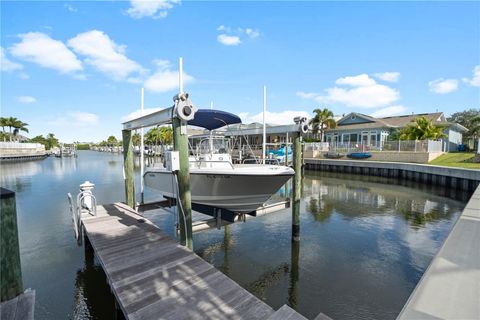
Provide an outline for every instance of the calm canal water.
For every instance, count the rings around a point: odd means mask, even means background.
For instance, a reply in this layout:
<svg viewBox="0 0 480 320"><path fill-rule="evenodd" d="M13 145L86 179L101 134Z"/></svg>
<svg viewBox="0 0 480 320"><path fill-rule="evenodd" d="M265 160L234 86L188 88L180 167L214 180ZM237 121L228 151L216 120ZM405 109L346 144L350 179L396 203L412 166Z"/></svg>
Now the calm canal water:
<svg viewBox="0 0 480 320"><path fill-rule="evenodd" d="M341 174L332 174L307 171L304 176L301 210L301 242L294 246L291 242L291 210L286 210L232 225L224 229L206 231L194 235L194 251L275 309L287 303L308 318L314 318L320 311L335 319L394 319L399 312L463 209L468 195L450 190L397 180ZM84 151L76 158L48 158L44 160L0 165L1 185L16 192L21 256L24 286L36 289L36 319L108 319L114 318L114 302L101 269L96 263L86 262L83 247L78 247L75 242L66 197L67 191L76 196L80 182L89 180L95 183L95 194L99 203L110 203L124 200L122 161L121 155ZM173 211L148 211L145 215L173 236ZM157 196L146 191L146 200L154 200ZM280 193L288 193L288 185Z"/></svg>

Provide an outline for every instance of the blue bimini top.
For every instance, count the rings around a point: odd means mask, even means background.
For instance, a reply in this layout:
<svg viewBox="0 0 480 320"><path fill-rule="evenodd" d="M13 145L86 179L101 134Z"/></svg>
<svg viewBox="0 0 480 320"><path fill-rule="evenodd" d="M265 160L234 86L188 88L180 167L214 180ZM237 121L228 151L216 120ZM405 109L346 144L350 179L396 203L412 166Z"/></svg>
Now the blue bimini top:
<svg viewBox="0 0 480 320"><path fill-rule="evenodd" d="M241 123L241 119L236 115L224 111L207 109L198 109L193 119L187 122L190 125L196 126L204 128L208 130L213 130L227 125Z"/></svg>

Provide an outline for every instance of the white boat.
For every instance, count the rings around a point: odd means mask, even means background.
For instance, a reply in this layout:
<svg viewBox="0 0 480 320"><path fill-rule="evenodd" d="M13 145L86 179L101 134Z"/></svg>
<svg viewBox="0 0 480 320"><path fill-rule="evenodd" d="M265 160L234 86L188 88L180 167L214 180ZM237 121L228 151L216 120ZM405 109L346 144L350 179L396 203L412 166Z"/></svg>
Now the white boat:
<svg viewBox="0 0 480 320"><path fill-rule="evenodd" d="M296 173L290 167L275 165L247 164L232 164L232 160L228 150L228 145L223 137L208 136L200 142L189 162L191 198L192 203L221 208L240 213L251 212L259 208L289 180ZM165 198L176 198L176 182L173 174L163 167L148 167L144 175L145 185L162 193ZM213 110L207 110L217 119L226 114L236 118L227 122L223 117L221 123L237 123L241 120L236 116L231 114ZM200 113L204 110L198 110L196 116ZM217 128L225 124L219 123ZM210 130L211 126L203 126ZM199 122L193 125L201 126Z"/></svg>

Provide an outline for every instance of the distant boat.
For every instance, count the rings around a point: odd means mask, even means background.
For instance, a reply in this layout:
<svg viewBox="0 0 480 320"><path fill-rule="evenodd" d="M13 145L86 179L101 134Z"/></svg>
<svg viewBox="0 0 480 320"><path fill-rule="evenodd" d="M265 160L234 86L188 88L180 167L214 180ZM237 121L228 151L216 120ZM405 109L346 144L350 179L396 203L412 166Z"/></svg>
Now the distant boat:
<svg viewBox="0 0 480 320"><path fill-rule="evenodd" d="M345 154L336 152L328 152L324 154L324 157L327 158L333 159L337 159L341 158L345 156Z"/></svg>
<svg viewBox="0 0 480 320"><path fill-rule="evenodd" d="M348 153L347 157L353 159L364 159L369 158L373 155L371 153L365 152L353 152L349 154Z"/></svg>

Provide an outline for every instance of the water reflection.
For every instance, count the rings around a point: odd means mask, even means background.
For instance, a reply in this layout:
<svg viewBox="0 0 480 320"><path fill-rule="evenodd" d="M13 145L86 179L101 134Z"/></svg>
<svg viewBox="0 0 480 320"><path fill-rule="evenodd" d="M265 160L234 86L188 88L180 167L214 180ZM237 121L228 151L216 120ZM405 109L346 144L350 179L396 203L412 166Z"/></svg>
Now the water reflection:
<svg viewBox="0 0 480 320"><path fill-rule="evenodd" d="M301 241L291 244L291 209L286 210L231 225L221 230L216 229L194 234L194 251L245 288L251 291L275 309L287 303L308 318L315 318L320 311L335 319L394 319L398 313L464 207L468 194L452 189L446 189L395 179L305 171L300 209ZM37 289L36 319L108 319L114 316L113 299L102 272L89 256L85 261L83 248L78 248L73 237L65 193L76 194L80 183L88 179L95 183L95 194L99 203L110 203L124 200L122 155L80 151L78 158L50 158L40 161L1 164L0 184L17 192L17 204L22 268L25 287ZM174 216L171 211L160 210L145 213L150 219L174 237ZM288 183L276 197L282 198L290 195L292 183ZM135 169L137 187L139 182L139 159L137 156ZM147 201L156 196L146 191Z"/></svg>
<svg viewBox="0 0 480 320"><path fill-rule="evenodd" d="M111 293L106 276L98 262L96 261L92 250L85 250L85 264L83 268L77 271L75 285L76 289L75 296L75 307L73 315L74 319L115 319L115 301L114 297Z"/></svg>
<svg viewBox="0 0 480 320"><path fill-rule="evenodd" d="M315 172L305 172L301 206L301 242L291 242L291 209L230 226L228 236L235 239L235 246L225 246L225 237L222 231L211 230L194 236L196 252L275 309L286 303L310 319L322 312L333 318L352 319L394 319L400 310L462 210L464 203L445 197L445 189L388 179L336 174L323 174ZM217 246L221 247L223 254L202 250L204 246L211 248ZM469 197L456 192L455 197L464 198Z"/></svg>

